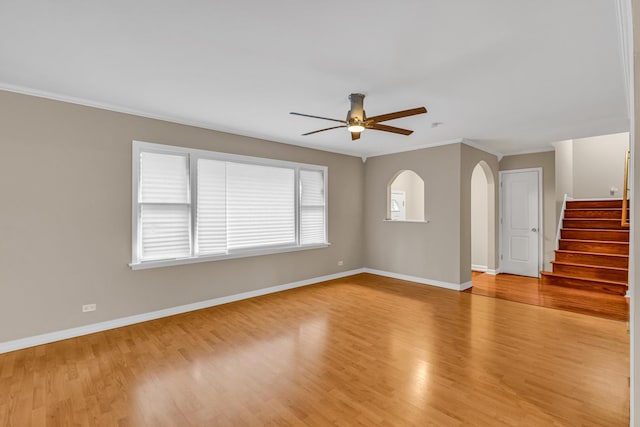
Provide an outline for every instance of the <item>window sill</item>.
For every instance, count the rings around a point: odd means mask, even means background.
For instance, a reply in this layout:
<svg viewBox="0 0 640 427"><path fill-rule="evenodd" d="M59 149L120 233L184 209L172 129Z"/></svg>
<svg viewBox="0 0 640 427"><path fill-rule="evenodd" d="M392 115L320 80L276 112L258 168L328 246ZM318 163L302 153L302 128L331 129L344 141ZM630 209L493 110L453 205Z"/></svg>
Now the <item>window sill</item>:
<svg viewBox="0 0 640 427"><path fill-rule="evenodd" d="M293 246L277 248L254 249L239 251L232 254L220 255L215 255L165 260L159 260L130 263L129 265L132 270L141 270L155 268L197 263L215 261L243 258L264 255L284 253L308 250L330 247L331 243L318 244L301 246Z"/></svg>
<svg viewBox="0 0 640 427"><path fill-rule="evenodd" d="M385 222L402 223L426 223L424 224L431 222L428 220L399 220L386 219L382 220Z"/></svg>

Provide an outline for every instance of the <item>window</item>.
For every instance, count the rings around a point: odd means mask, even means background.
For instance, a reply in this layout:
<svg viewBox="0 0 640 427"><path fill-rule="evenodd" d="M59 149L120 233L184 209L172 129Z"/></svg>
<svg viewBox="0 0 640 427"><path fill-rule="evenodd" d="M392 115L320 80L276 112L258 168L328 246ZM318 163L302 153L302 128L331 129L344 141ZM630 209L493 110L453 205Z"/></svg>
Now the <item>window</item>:
<svg viewBox="0 0 640 427"><path fill-rule="evenodd" d="M326 167L139 142L133 142L133 216L132 269L273 253L327 246Z"/></svg>

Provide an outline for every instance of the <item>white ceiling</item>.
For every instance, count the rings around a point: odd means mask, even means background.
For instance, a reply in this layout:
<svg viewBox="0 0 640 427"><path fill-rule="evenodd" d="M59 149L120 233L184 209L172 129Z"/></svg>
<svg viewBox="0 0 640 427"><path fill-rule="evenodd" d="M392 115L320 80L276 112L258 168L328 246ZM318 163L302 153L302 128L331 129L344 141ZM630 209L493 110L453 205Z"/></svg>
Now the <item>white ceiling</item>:
<svg viewBox="0 0 640 427"><path fill-rule="evenodd" d="M351 1L237 0L233 1L99 0L3 0L0 4L0 88L51 96L280 142L364 156L422 147L464 138L495 152L508 153L546 149L552 141L625 131L629 131L625 81L615 1L606 0L458 0ZM366 130L359 141L352 142L346 129L339 129L305 137L299 134L333 125L329 122L288 115L292 111L344 119L349 108L348 93L366 93L365 108L369 116L425 105L430 113L386 123L415 130L411 137ZM443 126L432 128L432 122L443 122Z"/></svg>

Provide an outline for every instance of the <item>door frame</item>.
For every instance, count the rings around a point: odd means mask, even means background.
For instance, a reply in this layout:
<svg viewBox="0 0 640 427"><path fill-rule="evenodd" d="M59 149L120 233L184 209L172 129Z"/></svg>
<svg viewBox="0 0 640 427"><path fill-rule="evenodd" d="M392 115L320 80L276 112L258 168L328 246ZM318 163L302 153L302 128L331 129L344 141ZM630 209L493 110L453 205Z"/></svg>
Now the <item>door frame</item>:
<svg viewBox="0 0 640 427"><path fill-rule="evenodd" d="M528 168L504 170L499 171L499 209L498 213L499 221L499 245L498 268L498 272L502 273L503 241L503 210L504 206L502 186L503 180L503 175L509 173L532 172L538 172L538 205L539 217L538 240L538 244L539 248L538 253L538 279L540 276L540 271L542 271L544 266L544 233L543 186L543 167L535 167L533 168Z"/></svg>

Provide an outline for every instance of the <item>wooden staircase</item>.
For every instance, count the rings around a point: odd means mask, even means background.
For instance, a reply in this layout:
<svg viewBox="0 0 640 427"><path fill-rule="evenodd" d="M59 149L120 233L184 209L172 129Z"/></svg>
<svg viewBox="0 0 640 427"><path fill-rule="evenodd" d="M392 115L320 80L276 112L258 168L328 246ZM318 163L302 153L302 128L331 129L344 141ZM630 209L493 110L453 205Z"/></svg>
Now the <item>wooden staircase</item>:
<svg viewBox="0 0 640 427"><path fill-rule="evenodd" d="M629 229L622 226L622 200L567 200L562 228L560 234L559 249L555 251L555 261L552 261L553 272L541 272L543 285L565 286L614 294L623 295L627 292L628 284L629 238Z"/></svg>

